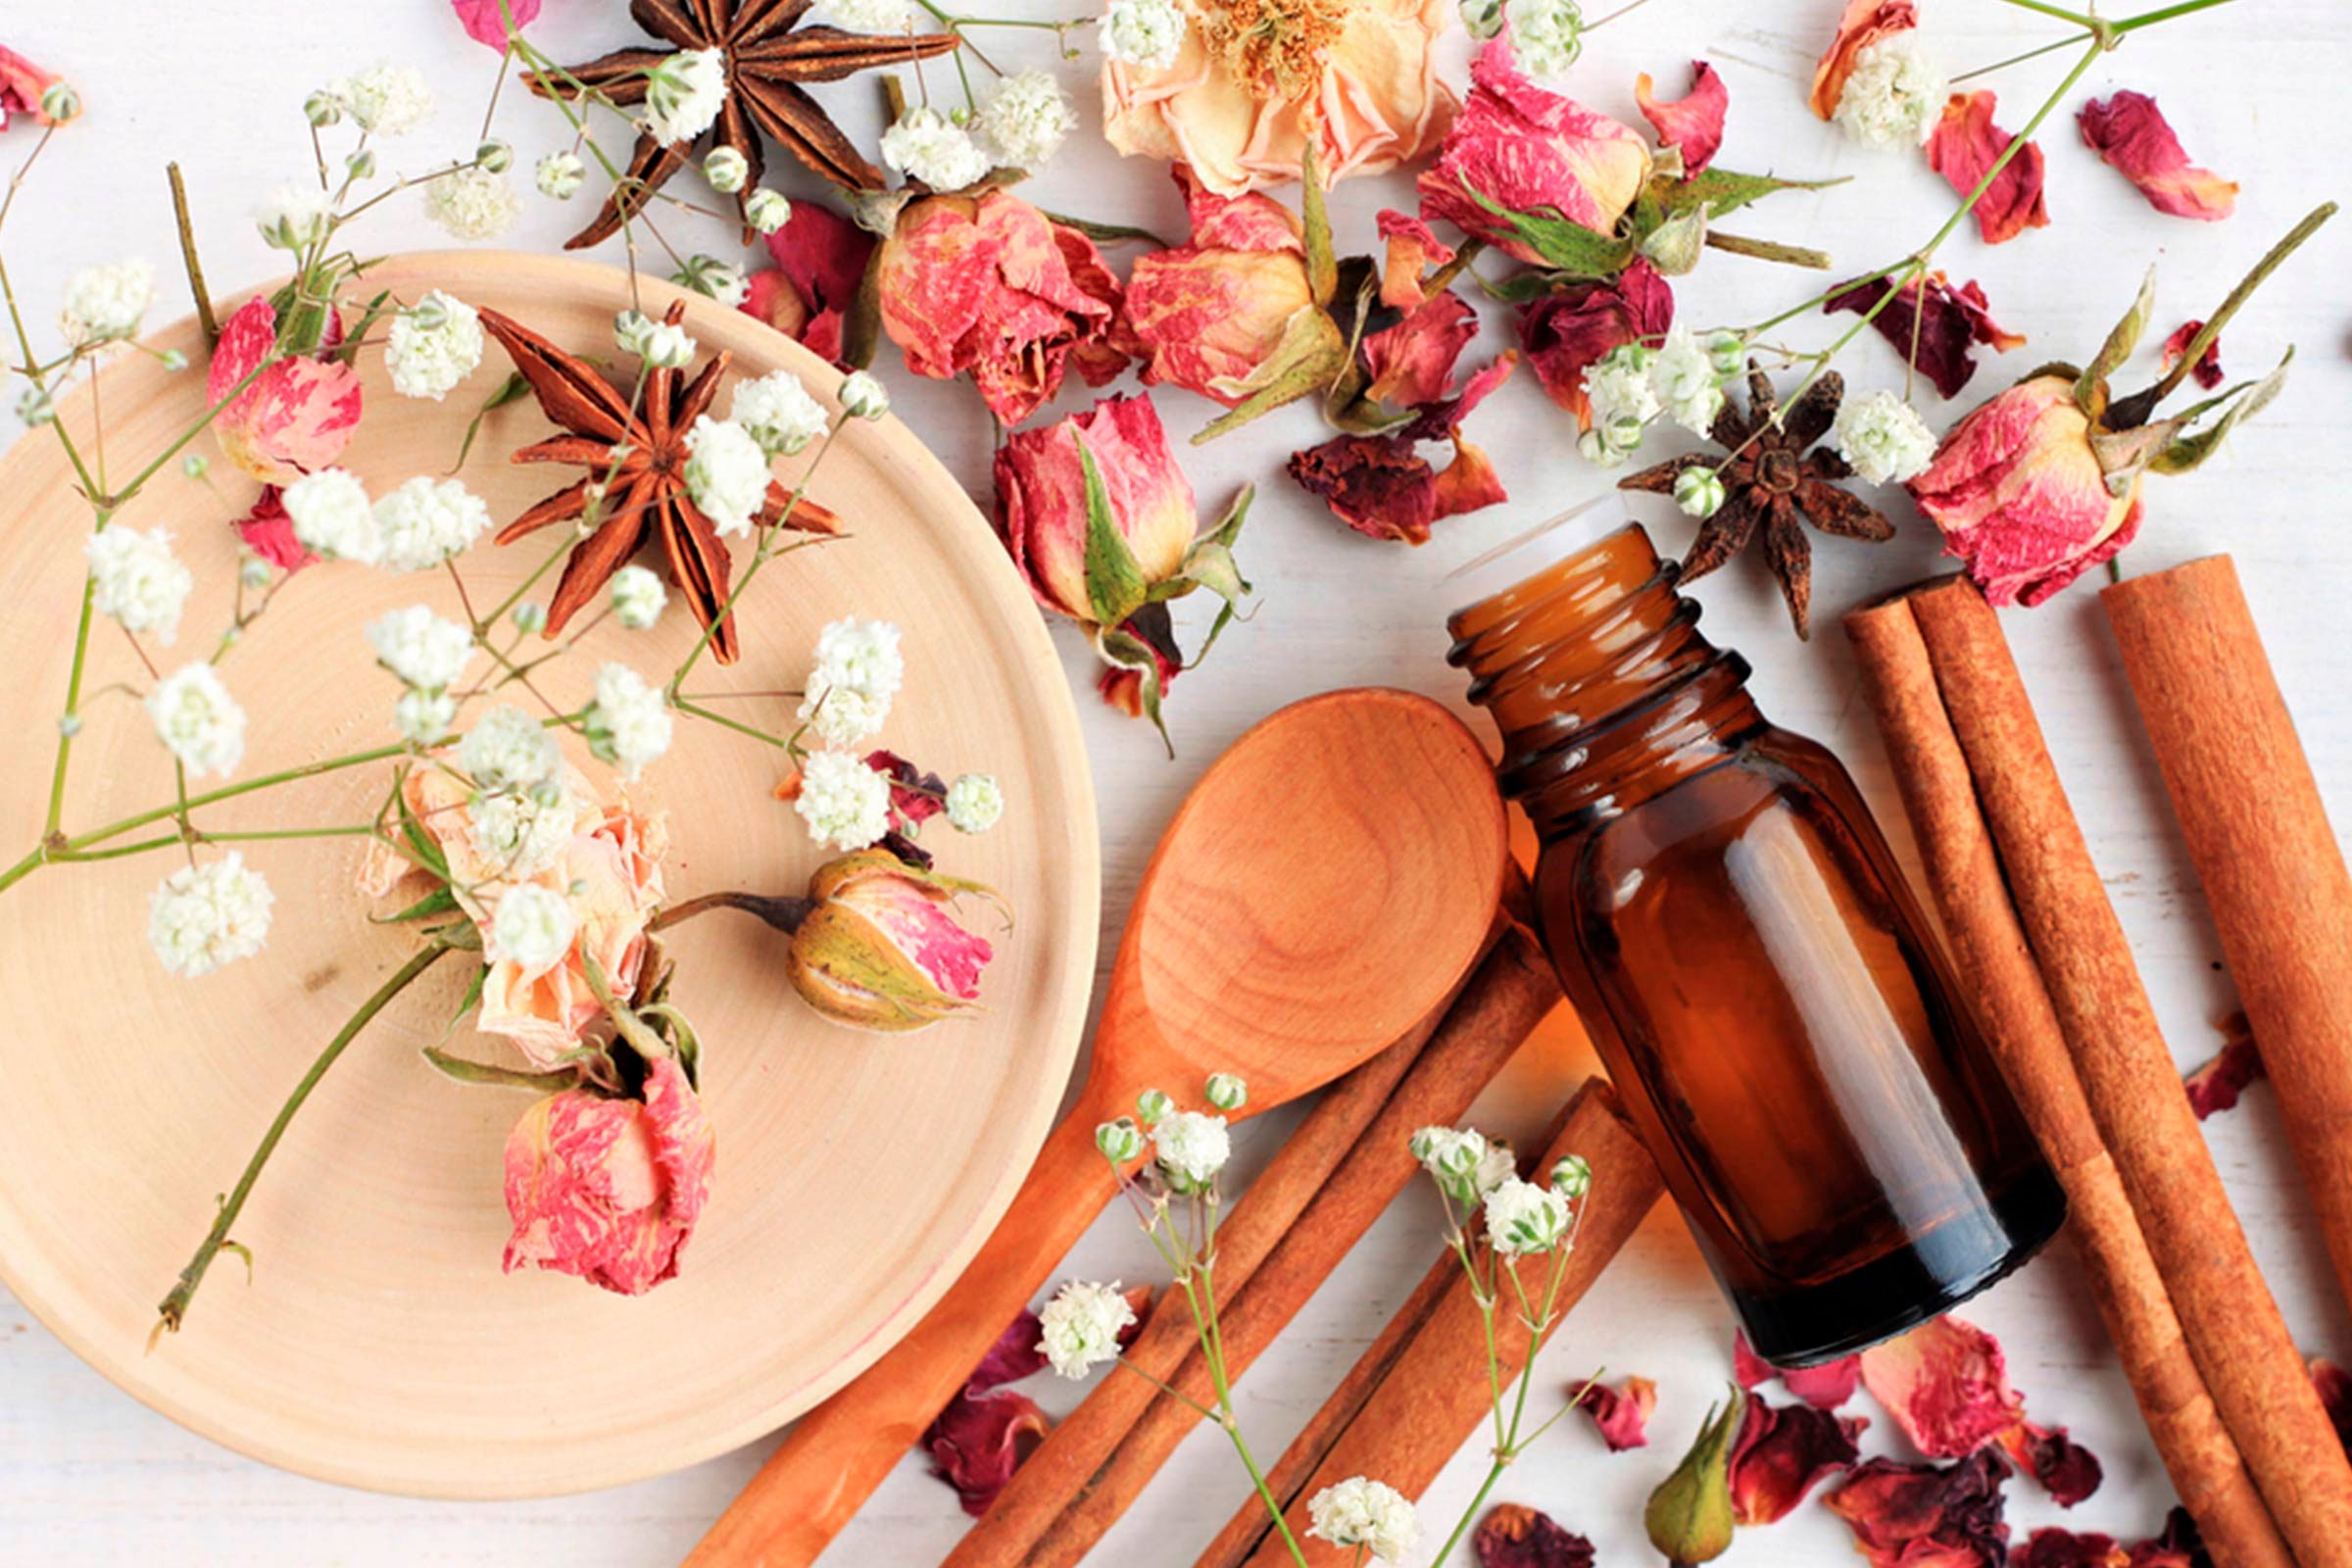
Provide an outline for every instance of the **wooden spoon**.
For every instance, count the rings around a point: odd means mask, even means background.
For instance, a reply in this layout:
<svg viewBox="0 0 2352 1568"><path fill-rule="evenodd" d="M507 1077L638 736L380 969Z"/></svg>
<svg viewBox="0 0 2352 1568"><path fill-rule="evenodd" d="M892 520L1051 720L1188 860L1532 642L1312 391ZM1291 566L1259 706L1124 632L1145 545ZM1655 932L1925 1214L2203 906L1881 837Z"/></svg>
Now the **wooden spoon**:
<svg viewBox="0 0 2352 1568"><path fill-rule="evenodd" d="M1499 896L1506 858L1506 824L1487 755L1465 727L1438 704L1405 692L1359 688L1288 706L1252 728L1204 773L1164 834L1136 898L1094 1044L1092 1070L1076 1107L1049 1138L1004 1220L956 1284L897 1347L800 1422L688 1559L689 1564L809 1565L912 1445L1117 1189L1092 1136L1098 1123L1131 1112L1140 1092L1156 1087L1194 1108L1212 1070L1242 1074L1251 1114L1302 1096L1360 1063L1437 1006L1476 956Z"/></svg>

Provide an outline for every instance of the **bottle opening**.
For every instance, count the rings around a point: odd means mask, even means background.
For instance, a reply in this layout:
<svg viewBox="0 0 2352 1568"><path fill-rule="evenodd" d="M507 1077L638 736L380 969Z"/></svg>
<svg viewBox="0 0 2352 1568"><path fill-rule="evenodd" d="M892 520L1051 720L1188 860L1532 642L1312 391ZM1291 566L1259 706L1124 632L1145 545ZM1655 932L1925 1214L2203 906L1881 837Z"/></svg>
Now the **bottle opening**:
<svg viewBox="0 0 2352 1568"><path fill-rule="evenodd" d="M1563 512L1499 544L1449 572L1444 579L1449 601L1448 616L1478 605L1603 540L1631 523L1620 494L1612 489Z"/></svg>

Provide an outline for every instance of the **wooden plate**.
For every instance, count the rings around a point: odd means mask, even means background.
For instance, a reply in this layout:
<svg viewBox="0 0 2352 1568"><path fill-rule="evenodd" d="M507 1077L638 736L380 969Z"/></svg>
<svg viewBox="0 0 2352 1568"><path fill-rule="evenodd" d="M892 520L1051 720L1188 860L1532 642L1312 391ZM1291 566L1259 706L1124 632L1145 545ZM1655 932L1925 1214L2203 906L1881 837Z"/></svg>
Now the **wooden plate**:
<svg viewBox="0 0 2352 1568"><path fill-rule="evenodd" d="M501 1497L577 1491L668 1472L748 1442L812 1405L871 1362L946 1290L1011 1198L1045 1132L1076 1052L1093 974L1100 885L1093 795L1065 677L1033 602L967 496L898 420L850 425L810 491L848 519L855 536L772 564L745 597L741 663L699 666L690 690L797 688L820 625L845 613L892 618L905 629L908 681L881 742L940 772L994 771L1011 806L989 836L931 835L943 868L1003 889L1019 915L984 981L985 1015L906 1037L864 1036L817 1021L785 983L780 936L726 912L677 929L678 999L700 1025L718 1153L712 1200L673 1281L632 1299L550 1273L502 1274L501 1147L526 1096L452 1084L423 1063L465 983L452 962L404 995L344 1057L295 1124L236 1228L256 1266L222 1255L178 1334L144 1351L155 1309L293 1081L360 1001L413 949L352 891L359 840L248 843L278 899L267 951L195 981L166 975L145 940L147 894L178 861L173 851L40 868L0 898L0 1277L62 1339L122 1388L190 1428L270 1463L351 1485L428 1495ZM450 580L338 564L300 571L222 666L251 719L243 777L387 742L396 688L363 641L366 620L419 599L456 613ZM0 862L12 862L39 837L89 526L55 440L28 432L0 461L5 755L0 760ZM820 856L773 791L781 754L682 715L675 745L637 793L671 812L670 897L731 887L797 893ZM580 262L469 252L400 258L368 279L410 300L434 287L509 313L569 349L612 358L610 318L629 301L623 273ZM73 834L171 799L172 767L125 685L148 684L122 635L98 623L64 821ZM229 614L234 530L257 487L216 457L210 487L169 467L123 514L134 527L168 526L199 584L165 668L206 654ZM367 352L367 415L344 462L375 490L452 467L467 419L510 368L497 345L444 405L398 398ZM103 378L106 443L120 478L203 411L203 375L128 355ZM361 767L200 811L213 831L366 821L389 775ZM573 475L505 461L548 424L528 398L488 418L463 474L503 520ZM696 299L686 321L706 351L732 349L739 373L792 368L829 403L838 375L798 345L741 314ZM655 630L596 629L549 689L564 703L608 657L661 677L691 644L692 620L676 597ZM536 539L465 557L468 588L500 598L553 547ZM789 699L731 705L769 730L790 727ZM150 340L205 360L193 321ZM63 407L77 438L92 424L87 389ZM454 1046L480 1056L507 1049L463 1030ZM656 315L678 292L646 284Z"/></svg>

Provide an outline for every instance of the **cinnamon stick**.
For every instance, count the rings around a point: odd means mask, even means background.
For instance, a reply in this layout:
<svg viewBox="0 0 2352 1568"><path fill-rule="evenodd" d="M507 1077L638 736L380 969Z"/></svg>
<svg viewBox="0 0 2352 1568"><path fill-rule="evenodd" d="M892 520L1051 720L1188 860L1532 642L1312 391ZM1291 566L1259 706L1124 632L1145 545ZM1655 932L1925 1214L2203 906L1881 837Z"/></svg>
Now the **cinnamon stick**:
<svg viewBox="0 0 2352 1568"><path fill-rule="evenodd" d="M2117 584L2101 594L2143 722L2269 1076L2345 1300L2352 1304L2352 879L2230 558L2220 555Z"/></svg>
<svg viewBox="0 0 2352 1568"><path fill-rule="evenodd" d="M2138 976L2128 943L2067 800L1993 611L1971 585L1954 580L1908 597L2021 920L2083 1090L2206 1386L2295 1559L2304 1568L2352 1568L2352 1471L2229 1201Z"/></svg>
<svg viewBox="0 0 2352 1568"><path fill-rule="evenodd" d="M1325 1487L1353 1475L1371 1475L1417 1498L1461 1446L1488 1424L1492 1394L1487 1372L1485 1327L1460 1261L1449 1251L1442 1254L1402 1309L1267 1475L1311 1564L1342 1568L1354 1554L1306 1538L1308 1499ZM1655 1204L1663 1190L1655 1166L1604 1082L1589 1079L1567 1105L1557 1133L1534 1168L1543 1169L1569 1152L1582 1153L1592 1165L1592 1183L1576 1244L1562 1281L1557 1309L1564 1313L1580 1299ZM1291 1559L1260 1499L1251 1494L1194 1568L1279 1568ZM1506 1392L1528 1357L1527 1331L1506 1308L1496 1316L1497 1350ZM1551 1261L1539 1257L1520 1260L1524 1285L1539 1294Z"/></svg>
<svg viewBox="0 0 2352 1568"><path fill-rule="evenodd" d="M1263 1175L1235 1206L1219 1235L1216 1279L1227 1367L1237 1380L1287 1323L1417 1169L1406 1145L1419 1126L1458 1120L1478 1094L1560 999L1548 962L1526 932L1513 925L1474 972L1443 1024L1375 1115L1356 1118L1354 1142L1312 1199L1278 1225L1258 1217ZM1123 1357L1134 1369L1113 1368L1016 1472L1011 1483L946 1560L947 1568L1075 1563L1115 1522L1198 1420L1197 1413L1133 1373L1144 1370L1203 1405L1214 1399L1188 1307L1177 1291L1163 1292L1144 1332ZM1280 1235L1239 1288L1230 1277L1236 1229L1262 1226Z"/></svg>
<svg viewBox="0 0 2352 1568"><path fill-rule="evenodd" d="M2014 908L1926 647L1909 604L1899 600L1844 617L1949 944L1974 996L1976 1018L2017 1101L2069 1197L2074 1240L2101 1316L2177 1494L2199 1525L2207 1548L2220 1568L2292 1568L2293 1561L2210 1396L2065 1046L2055 1010Z"/></svg>

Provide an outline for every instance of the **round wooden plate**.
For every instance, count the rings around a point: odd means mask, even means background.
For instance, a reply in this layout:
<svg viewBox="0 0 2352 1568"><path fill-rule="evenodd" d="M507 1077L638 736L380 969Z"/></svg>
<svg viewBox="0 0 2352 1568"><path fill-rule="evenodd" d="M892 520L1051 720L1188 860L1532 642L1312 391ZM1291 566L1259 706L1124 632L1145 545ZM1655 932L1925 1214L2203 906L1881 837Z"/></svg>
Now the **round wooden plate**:
<svg viewBox="0 0 2352 1568"><path fill-rule="evenodd" d="M526 1096L453 1084L424 1063L466 983L452 962L401 997L345 1056L296 1122L235 1229L255 1267L221 1256L179 1332L145 1349L156 1308L293 1081L358 1004L413 950L413 938L369 922L352 838L243 845L276 890L275 925L263 955L192 981L165 974L145 940L148 891L180 860L174 850L39 869L0 897L0 1279L84 1359L161 1412L259 1459L344 1484L435 1496L508 1497L583 1490L671 1471L756 1439L820 1400L881 1354L948 1288L1011 1198L1045 1132L1077 1049L1094 969L1100 883L1092 790L1065 677L1033 602L968 497L896 418L847 428L811 487L854 535L771 564L743 601L741 663L698 666L690 690L797 688L820 625L843 614L890 617L905 630L908 681L880 742L940 773L994 771L1011 805L989 836L929 835L944 869L1002 889L1018 914L983 983L986 1013L906 1037L868 1036L822 1023L789 990L778 934L724 911L676 929L677 999L699 1024L718 1156L711 1201L672 1282L630 1299L553 1273L503 1274L502 1144ZM329 564L298 572L222 667L251 720L243 777L387 742L397 685L373 662L360 628L383 611L420 601L456 613L450 579ZM0 462L5 756L0 758L0 863L38 840L89 525L56 440L29 432ZM780 753L682 715L675 745L635 793L671 814L670 898L726 887L797 893L821 856L774 791ZM507 312L568 349L609 359L624 274L581 262L466 251L391 260L366 280L413 301L430 287ZM70 835L171 799L172 766L126 687L149 683L121 633L96 625L64 823ZM134 527L168 526L199 584L165 668L206 654L229 614L234 530L257 487L217 458L209 487L167 467L122 516ZM363 354L368 413L343 462L379 494L411 475L450 470L467 420L510 368L498 346L445 405L394 396L373 351ZM203 411L203 375L125 354L99 388L118 479ZM389 775L364 766L200 811L213 831L366 821ZM506 460L550 427L529 398L489 416L462 473L502 521L574 475ZM652 632L603 625L550 673L565 706L608 657L661 678L690 646L694 622L676 596ZM706 352L729 348L741 375L789 368L830 404L837 372L751 317L695 299L686 321ZM477 603L502 597L554 547L551 535L471 550L461 564ZM789 698L726 705L765 729L790 728ZM149 340L205 362L192 320ZM87 389L62 411L78 438L92 426ZM452 1048L488 1057L509 1048L462 1029ZM646 307L658 315L678 291L648 282Z"/></svg>

